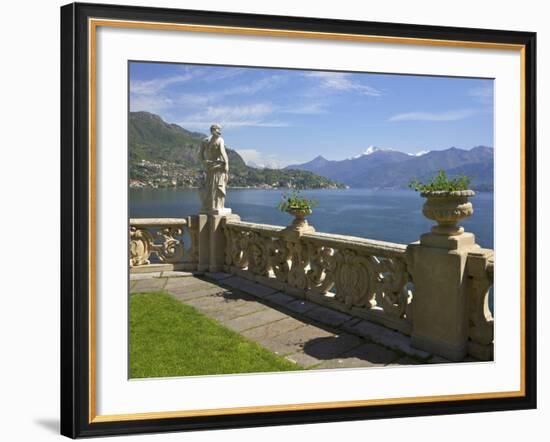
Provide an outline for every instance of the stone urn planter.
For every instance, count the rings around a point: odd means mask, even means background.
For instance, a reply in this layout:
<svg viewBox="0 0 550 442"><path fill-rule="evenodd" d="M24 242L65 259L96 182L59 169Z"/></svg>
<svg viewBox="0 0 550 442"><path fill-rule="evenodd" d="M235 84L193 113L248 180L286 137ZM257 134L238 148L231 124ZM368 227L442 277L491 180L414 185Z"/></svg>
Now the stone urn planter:
<svg viewBox="0 0 550 442"><path fill-rule="evenodd" d="M304 233L315 232L314 228L308 224L306 217L312 213L312 208L317 205L317 201L312 199L308 199L301 194L300 190L294 189L290 194L284 193L280 202L277 207L280 211L288 213L294 217L292 224L284 229L285 232L290 233L294 236L297 234L299 236Z"/></svg>
<svg viewBox="0 0 550 442"><path fill-rule="evenodd" d="M294 208L290 207L285 211L294 217L292 224L285 229L289 231L302 232L310 232L314 231L314 228L308 224L306 217L312 213L312 208Z"/></svg>
<svg viewBox="0 0 550 442"><path fill-rule="evenodd" d="M435 191L421 191L421 196L427 199L422 209L424 216L438 223L431 228L432 233L439 235L450 236L461 235L464 231L464 227L458 226L458 222L469 217L473 214L473 205L468 199L476 194L473 190Z"/></svg>

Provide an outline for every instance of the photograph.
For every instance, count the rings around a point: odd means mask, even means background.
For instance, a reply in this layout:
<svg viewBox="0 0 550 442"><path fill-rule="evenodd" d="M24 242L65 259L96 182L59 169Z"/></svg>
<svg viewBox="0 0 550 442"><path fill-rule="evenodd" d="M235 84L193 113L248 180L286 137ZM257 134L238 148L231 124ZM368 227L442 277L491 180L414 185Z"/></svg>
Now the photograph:
<svg viewBox="0 0 550 442"><path fill-rule="evenodd" d="M422 364L493 361L494 277L494 79L383 73L188 64L129 60L128 71L129 338L129 378L149 378L308 370L402 367Z"/></svg>

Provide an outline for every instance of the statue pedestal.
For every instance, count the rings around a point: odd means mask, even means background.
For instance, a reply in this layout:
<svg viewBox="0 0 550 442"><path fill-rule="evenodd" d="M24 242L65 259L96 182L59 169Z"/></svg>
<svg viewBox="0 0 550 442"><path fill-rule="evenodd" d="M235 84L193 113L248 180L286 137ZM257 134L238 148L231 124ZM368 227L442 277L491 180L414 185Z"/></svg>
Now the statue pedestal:
<svg viewBox="0 0 550 442"><path fill-rule="evenodd" d="M226 239L221 224L222 220L225 218L233 220L240 220L240 217L232 212L230 208L212 210L207 213L202 213L198 215L200 228L199 235L199 248L198 271L217 272L223 271L225 260Z"/></svg>

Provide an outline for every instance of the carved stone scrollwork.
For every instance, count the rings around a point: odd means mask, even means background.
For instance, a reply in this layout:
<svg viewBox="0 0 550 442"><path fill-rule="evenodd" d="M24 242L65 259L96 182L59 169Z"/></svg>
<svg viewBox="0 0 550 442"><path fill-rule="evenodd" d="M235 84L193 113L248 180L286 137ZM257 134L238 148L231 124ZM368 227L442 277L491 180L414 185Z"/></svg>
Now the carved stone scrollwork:
<svg viewBox="0 0 550 442"><path fill-rule="evenodd" d="M158 259L161 263L176 263L182 260L184 253L184 245L182 237L183 233L183 226L179 225L164 225L154 224L150 225L145 224L141 225L130 225L130 267L150 264L150 257L153 253L157 255ZM156 237L161 239L160 243L155 242Z"/></svg>
<svg viewBox="0 0 550 442"><path fill-rule="evenodd" d="M335 284L337 264L334 249L313 244L308 244L308 252L310 259L310 267L307 273L308 284L308 288L318 293L324 294L328 292L333 288Z"/></svg>
<svg viewBox="0 0 550 442"><path fill-rule="evenodd" d="M223 230L226 241L225 258L225 264L230 267L233 263L233 250L234 246L233 231L229 228L226 225Z"/></svg>
<svg viewBox="0 0 550 442"><path fill-rule="evenodd" d="M157 233L157 237L163 238L161 244L152 244L152 251L155 251L161 263L175 263L180 262L183 257L184 251L183 239L176 239L177 237L181 237L183 234L183 228L170 226L160 229Z"/></svg>
<svg viewBox="0 0 550 442"><path fill-rule="evenodd" d="M410 277L404 257L383 258L349 249L336 249L316 243L308 243L309 268L307 272L308 288L315 293L324 294L334 289L335 293L335 299L343 303L347 306L372 308L377 305L381 307L385 313L398 318L404 318L408 313L412 294L409 289Z"/></svg>
<svg viewBox="0 0 550 442"><path fill-rule="evenodd" d="M251 232L247 242L246 253L248 265L248 270L255 275L268 276L269 272L269 258L267 248L266 239L261 237L258 233Z"/></svg>
<svg viewBox="0 0 550 442"><path fill-rule="evenodd" d="M379 272L380 290L376 297L377 303L383 309L385 313L402 319L407 313L409 304L409 300L412 296L408 288L410 276L407 271L407 265L405 259L393 258L387 258L379 260Z"/></svg>
<svg viewBox="0 0 550 442"><path fill-rule="evenodd" d="M238 268L243 269L248 266L248 256L246 252L248 243L249 232L227 228L226 227L225 232L227 242L226 257L226 264L234 266Z"/></svg>
<svg viewBox="0 0 550 442"><path fill-rule="evenodd" d="M306 268L309 263L307 249L307 247L303 246L300 242L288 241L287 246L290 257L290 269L288 273L287 282L294 288L306 290L308 286L308 281L306 275Z"/></svg>
<svg viewBox="0 0 550 442"><path fill-rule="evenodd" d="M290 252L286 245L286 241L282 239L276 239L269 243L268 249L269 261L271 269L272 269L276 279L280 282L287 282L290 269Z"/></svg>
<svg viewBox="0 0 550 442"><path fill-rule="evenodd" d="M153 236L146 230L132 226L130 229L130 267L137 266L146 265L150 263L149 259L151 252L151 245L153 242Z"/></svg>
<svg viewBox="0 0 550 442"><path fill-rule="evenodd" d="M227 223L224 227L227 241L226 262L234 270L241 269L253 275L267 278L266 283L270 284L269 279L280 290L326 304L333 302L340 309L349 310L353 307L368 310L368 315L380 321L386 321L382 317L391 317L390 323L408 331L412 302L412 282L407 267L405 247L397 244L377 242L342 236L311 232L301 232L300 236L291 231L274 226L261 225L239 221Z"/></svg>
<svg viewBox="0 0 550 442"><path fill-rule="evenodd" d="M365 307L370 308L377 304L375 302L375 297L377 285L374 257L370 256L361 256L356 251L348 249L338 250L335 255L337 266L335 282L336 299L348 306Z"/></svg>

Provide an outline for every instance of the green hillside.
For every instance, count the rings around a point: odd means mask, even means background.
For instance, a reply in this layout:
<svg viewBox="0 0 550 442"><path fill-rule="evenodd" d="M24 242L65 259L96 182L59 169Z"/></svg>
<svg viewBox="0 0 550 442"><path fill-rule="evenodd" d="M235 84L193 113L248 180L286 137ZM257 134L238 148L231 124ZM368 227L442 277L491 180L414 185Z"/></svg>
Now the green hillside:
<svg viewBox="0 0 550 442"><path fill-rule="evenodd" d="M189 131L175 124L166 123L159 116L146 112L131 112L129 116L128 137L129 143L130 187L196 187L200 184L201 168L198 156L201 141L207 136L203 134ZM308 171L298 170L258 169L247 166L236 150L227 147L230 171L229 187L265 187L330 188L343 187L343 185Z"/></svg>

